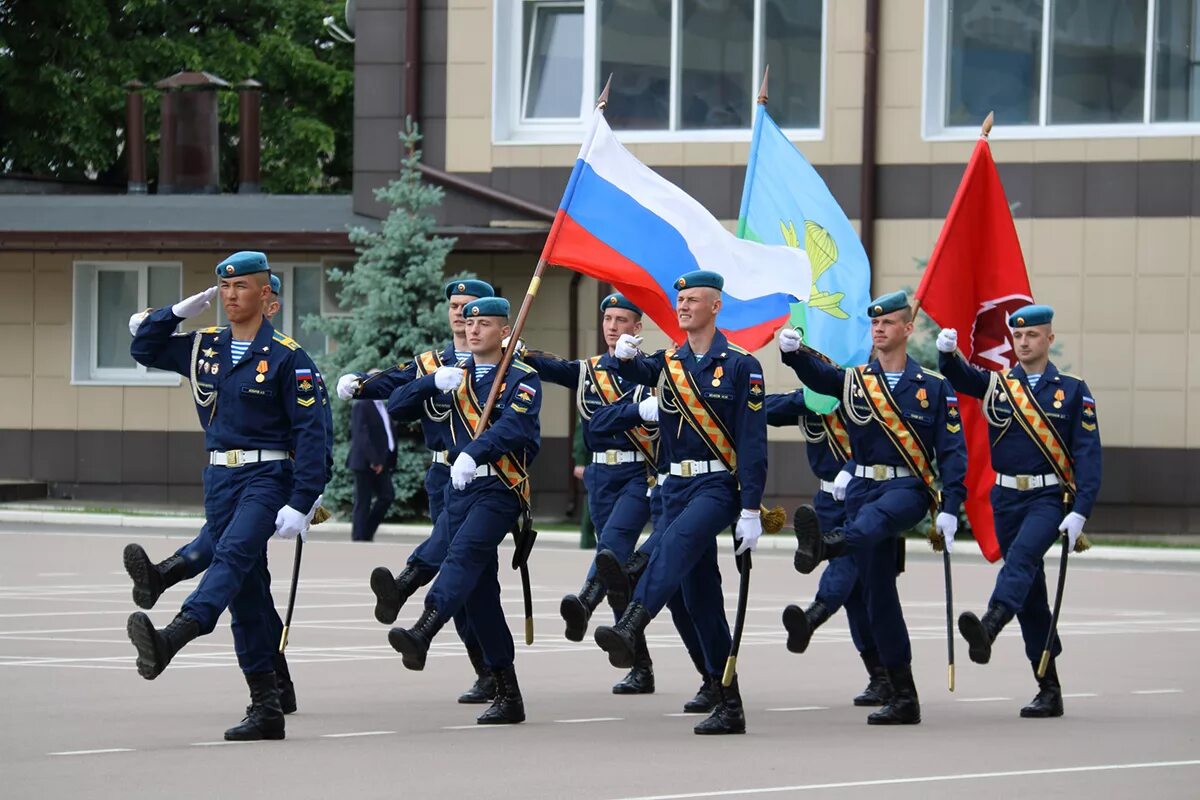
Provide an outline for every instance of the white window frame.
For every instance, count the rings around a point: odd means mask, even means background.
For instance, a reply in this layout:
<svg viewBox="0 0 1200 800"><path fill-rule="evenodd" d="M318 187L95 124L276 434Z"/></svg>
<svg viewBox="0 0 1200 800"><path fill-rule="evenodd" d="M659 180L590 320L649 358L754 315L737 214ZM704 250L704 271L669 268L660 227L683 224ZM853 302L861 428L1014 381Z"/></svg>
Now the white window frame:
<svg viewBox="0 0 1200 800"><path fill-rule="evenodd" d="M598 0L496 0L494 4L492 92L493 101L492 140L495 145L515 145L580 144L596 98L607 76L598 75ZM584 7L583 85L579 117L572 119L528 119L524 117L526 91L523 78L527 63L523 47L524 7L529 4ZM652 143L749 142L752 134L752 124L739 129L620 130L619 137L623 143ZM822 0L821 17L819 120L816 128L785 128L784 133L793 141L822 141L825 137L828 72L829 0ZM681 0L672 0L671 77L669 105L671 125L678 118L681 62L679 34ZM752 83L749 91L751 120L764 66L763 0L738 0L754 3Z"/></svg>
<svg viewBox="0 0 1200 800"><path fill-rule="evenodd" d="M71 361L71 385L114 386L179 386L182 377L172 372L149 369L139 363L131 368L106 368L98 366L98 273L103 272L132 272L138 274L138 307L131 314L149 307L149 271L151 267L174 268L179 283L177 295L182 293L183 268L181 263L168 261L138 262L77 261L73 263ZM79 283L87 279L86 294L87 309L86 316L78 306L78 302L85 289ZM80 328L86 324L86 331Z"/></svg>
<svg viewBox="0 0 1200 800"><path fill-rule="evenodd" d="M1038 124L1007 124L998 118L991 138L1016 140L1154 137L1183 137L1200 135L1200 122L1152 122L1155 69L1154 42L1157 20L1158 0L1148 0L1146 50L1147 67L1144 79L1143 122L1134 123L1048 124L1049 82L1052 65L1051 43L1054 0L1043 0L1042 49ZM923 92L922 101L923 139L929 141L962 141L978 138L981 125L951 126L945 124L945 115L949 49L948 0L926 0L926 18L923 69Z"/></svg>

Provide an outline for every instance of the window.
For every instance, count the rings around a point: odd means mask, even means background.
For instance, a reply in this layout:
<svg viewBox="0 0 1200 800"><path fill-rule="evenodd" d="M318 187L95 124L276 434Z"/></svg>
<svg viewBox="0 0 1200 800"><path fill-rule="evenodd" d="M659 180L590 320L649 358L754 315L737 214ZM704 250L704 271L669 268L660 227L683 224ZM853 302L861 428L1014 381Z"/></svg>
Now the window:
<svg viewBox="0 0 1200 800"><path fill-rule="evenodd" d="M819 0L497 0L494 134L497 142L579 143L595 98L610 75L613 81L606 116L625 141L730 141L749 138L763 66L771 65L771 114L798 139L819 139L822 133L825 2Z"/></svg>
<svg viewBox="0 0 1200 800"><path fill-rule="evenodd" d="M1200 100L1200 79L1194 54L1200 43L1200 17L1196 0L929 0L925 123L927 136L975 137L987 112L995 111L998 124L1012 137L1190 135L1199 131Z"/></svg>
<svg viewBox="0 0 1200 800"><path fill-rule="evenodd" d="M272 263L271 268L273 273L280 277L282 287L281 308L272 321L273 326L279 331L294 338L309 355L314 357L325 353L327 348L327 336L304 325L301 321L310 315L338 313L336 305L336 293L330 291L324 280L325 266L318 264L284 264ZM226 325L228 321L218 300L217 324Z"/></svg>
<svg viewBox="0 0 1200 800"><path fill-rule="evenodd" d="M129 316L148 307L156 308L177 302L181 293L181 268L179 264L161 263L96 263L75 263L74 270L74 290L72 382L78 384L96 383L122 385L150 384L177 385L180 378L175 374L148 369L136 363L130 355Z"/></svg>

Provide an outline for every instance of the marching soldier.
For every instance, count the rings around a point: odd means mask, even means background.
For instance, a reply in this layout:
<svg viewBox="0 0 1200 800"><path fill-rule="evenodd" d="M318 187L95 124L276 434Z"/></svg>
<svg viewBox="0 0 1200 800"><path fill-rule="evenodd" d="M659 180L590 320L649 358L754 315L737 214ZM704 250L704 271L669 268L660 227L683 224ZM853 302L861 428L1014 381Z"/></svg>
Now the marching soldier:
<svg viewBox="0 0 1200 800"><path fill-rule="evenodd" d="M370 586L376 597L375 616L380 623L390 625L396 620L400 609L409 597L435 577L445 557L449 543L449 529L443 515L450 478L449 452L452 444L450 429L450 408L445 396L435 396L426 403L411 409L402 421L420 421L425 444L432 456L424 481L429 504L429 518L433 525L430 537L416 547L398 576L385 566L376 567L370 575ZM483 280L464 279L446 284L444 292L452 338L443 348L426 351L407 362L372 376L361 373L344 374L338 381L338 396L345 400L356 398L387 400L395 390L444 366L464 362L472 356L466 342L466 323L462 313L464 306L476 299L495 296L493 287ZM465 620L464 613L455 617L455 627L465 646L476 677L474 684L457 699L460 704L481 704L491 702L495 693L494 681L484 663L482 651Z"/></svg>
<svg viewBox="0 0 1200 800"><path fill-rule="evenodd" d="M388 411L400 416L440 395L449 394L451 429L451 488L447 491L445 515L450 543L439 573L426 596L423 612L411 629L392 627L388 638L408 669L423 670L431 641L448 619L462 610L479 643L485 664L495 682L495 702L476 720L481 724L515 724L525 720L524 705L515 674L513 640L500 601L497 547L529 505L528 470L540 447L541 384L535 370L515 359L504 376L496 373L502 357L502 341L508 334L509 301L499 297L472 300L463 307L470 358L456 366L442 366L392 393ZM483 403L495 381L502 384L491 420L482 420Z"/></svg>
<svg viewBox="0 0 1200 800"><path fill-rule="evenodd" d="M957 331L944 328L938 335L939 367L959 392L980 399L989 427L992 465L997 477L990 496L997 536L1004 560L983 619L968 611L959 616L959 630L968 642L971 661L985 665L990 660L992 644L1002 629L1016 614L1039 687L1038 695L1019 712L1025 718L1059 717L1064 713L1056 659L1062 648L1057 636L1052 644L1050 663L1043 677L1037 678L1040 657L1050 633L1051 621L1043 558L1061 534L1068 536L1070 548L1074 548L1097 496L1101 481L1102 457L1095 400L1083 379L1060 372L1048 357L1055 336L1052 328L1053 308L1031 304L1015 311L1009 318L1018 365L1004 373L986 371L966 362L957 353Z"/></svg>
<svg viewBox="0 0 1200 800"><path fill-rule="evenodd" d="M634 407L650 390L623 379L610 364L602 363L602 355L579 361L562 359L544 352L529 350L522 357L544 380L574 391L583 429L584 444L592 455L584 473L590 516L598 532L596 551L610 550L622 561L631 555L650 516L648 479L657 450L654 432L642 425L601 434L589 424L596 410L615 405ZM604 597L604 586L597 580L595 564L591 564L580 592L564 596L559 609L565 624L565 637L571 641L582 641L593 612ZM637 336L642 328L642 311L618 292L606 296L600 304L602 330L610 353L622 334ZM630 673L612 688L615 694L647 694L655 692L653 664L643 639Z"/></svg>
<svg viewBox="0 0 1200 800"><path fill-rule="evenodd" d="M918 724L921 720L919 701L911 670L911 646L896 586L896 538L933 512L937 532L950 544L957 525L957 513L965 496L966 455L954 393L942 375L923 368L907 354L907 342L913 331L912 312L905 292L895 292L874 300L868 308L876 359L866 366L843 369L802 345L799 332L785 326L778 335L784 363L792 367L802 382L813 390L842 398L854 460L854 478L846 488L846 525L824 533L816 512L808 505L797 510L794 522L798 544L794 565L803 573L810 573L820 561L852 554L866 593L870 627L894 694L885 706L867 717L870 725Z"/></svg>
<svg viewBox="0 0 1200 800"><path fill-rule="evenodd" d="M788 632L787 649L794 653L805 653L814 632L843 606L846 611L852 640L868 672L869 682L865 690L853 699L854 706L882 706L891 698L891 688L872 635L862 586L852 556L844 555L830 561L822 573L816 597L806 610L790 604L783 611L783 625ZM846 468L851 458L850 439L844 413L839 407L824 415L810 409L805 401L803 388L789 393L768 395L766 401L767 421L770 426L798 425L805 439L810 467L821 484L813 503L822 531L844 527L846 521L845 494L853 473Z"/></svg>
<svg viewBox="0 0 1200 800"><path fill-rule="evenodd" d="M261 252L236 252L216 267L221 297L230 327L205 329L180 336L171 335L180 322L208 309L217 286L150 314L140 326L130 348L134 359L148 367L174 371L189 378L210 456L205 473L206 530L214 542L212 562L172 623L158 631L144 612L131 614L126 630L138 653L137 668L144 679L156 679L182 647L198 636L212 632L222 611L229 608L237 658L250 688L251 704L243 723L224 732L227 740L284 739L284 720L273 661L278 641L269 589L265 544L273 534L287 540L304 535L325 483L328 463L325 423L313 363L295 341L275 331L262 314L270 293L268 262Z"/></svg>
<svg viewBox="0 0 1200 800"><path fill-rule="evenodd" d="M719 701L708 718L694 727L697 734L745 733L745 717L736 675L728 688L718 684L731 648L731 636L725 613L717 555L717 535L736 522L737 554L754 549L762 532L760 505L767 467L765 391L761 366L749 352L730 344L715 325L722 306L723 276L706 270L686 273L676 281L678 322L689 339L681 346L645 356L638 351L639 338L623 333L613 350L619 373L630 381L659 388L657 402L639 405L644 422L660 421L660 442L668 468L663 487L665 529L635 590L633 600L615 626L598 627L594 636L614 667L630 668L637 657L638 641L651 621L680 589L699 636L708 674L717 681Z"/></svg>

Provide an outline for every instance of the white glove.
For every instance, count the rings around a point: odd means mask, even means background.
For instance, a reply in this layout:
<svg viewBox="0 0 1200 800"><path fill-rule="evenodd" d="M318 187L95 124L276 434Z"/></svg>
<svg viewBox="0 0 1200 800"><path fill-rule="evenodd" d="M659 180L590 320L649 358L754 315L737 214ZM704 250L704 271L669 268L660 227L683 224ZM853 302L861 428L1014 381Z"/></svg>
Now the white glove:
<svg viewBox="0 0 1200 800"><path fill-rule="evenodd" d="M461 368L452 366L442 366L437 369L434 374L434 381L437 388L444 392L448 392L455 391L462 382L466 372Z"/></svg>
<svg viewBox="0 0 1200 800"><path fill-rule="evenodd" d="M358 375L352 373L343 375L338 380L336 388L336 393L339 399L344 400L350 400L355 396L361 386L362 380Z"/></svg>
<svg viewBox="0 0 1200 800"><path fill-rule="evenodd" d="M786 326L779 330L778 340L779 346L782 352L789 353L797 351L800 347L802 340L800 333L794 329Z"/></svg>
<svg viewBox="0 0 1200 800"><path fill-rule="evenodd" d="M958 526L958 516L945 512L940 512L937 516L935 524L937 532L943 537L945 545L945 549L948 554L952 552L954 539Z"/></svg>
<svg viewBox="0 0 1200 800"><path fill-rule="evenodd" d="M175 316L185 319L194 317L202 313L210 307L213 298L218 291L218 287L212 286L202 292L180 301L172 306L171 311Z"/></svg>
<svg viewBox="0 0 1200 800"><path fill-rule="evenodd" d="M139 328L141 324L149 315L147 311L140 311L133 314L129 319L129 328L131 335L136 336Z"/></svg>
<svg viewBox="0 0 1200 800"><path fill-rule="evenodd" d="M842 502L845 500L847 488L854 476L849 471L840 471L835 478L833 482L833 486L832 495L835 501Z"/></svg>
<svg viewBox="0 0 1200 800"><path fill-rule="evenodd" d="M302 540L307 541L307 534L308 522L311 518L286 504L277 513L275 524L275 533L280 539L290 540L300 536Z"/></svg>
<svg viewBox="0 0 1200 800"><path fill-rule="evenodd" d="M650 423L658 422L659 416L659 411L658 398L655 396L650 396L645 398L638 403L638 412L643 421Z"/></svg>
<svg viewBox="0 0 1200 800"><path fill-rule="evenodd" d="M642 337L636 337L629 334L622 334L618 340L614 347L614 356L620 360L629 360L635 357L640 352L639 347L642 341Z"/></svg>
<svg viewBox="0 0 1200 800"><path fill-rule="evenodd" d="M1076 542L1082 531L1087 518L1075 512L1070 512L1064 518L1060 524L1058 530L1067 534L1069 542L1069 548L1072 552L1076 546Z"/></svg>
<svg viewBox="0 0 1200 800"><path fill-rule="evenodd" d="M477 466L473 458L468 454L464 452L459 454L451 467L451 481L454 488L461 491L470 483L475 479Z"/></svg>
<svg viewBox="0 0 1200 800"><path fill-rule="evenodd" d="M938 351L945 353L953 353L957 348L957 331L953 328L944 328L939 333L936 340L936 347Z"/></svg>
<svg viewBox="0 0 1200 800"><path fill-rule="evenodd" d="M759 539L762 534L762 524L759 510L753 510L741 509L735 528L735 536L741 541L734 554L739 556L746 552L755 550Z"/></svg>
<svg viewBox="0 0 1200 800"><path fill-rule="evenodd" d="M525 344L522 339L518 339L516 343L516 348L515 352L518 354L525 352ZM511 336L506 336L502 341L502 348L507 350L510 342Z"/></svg>

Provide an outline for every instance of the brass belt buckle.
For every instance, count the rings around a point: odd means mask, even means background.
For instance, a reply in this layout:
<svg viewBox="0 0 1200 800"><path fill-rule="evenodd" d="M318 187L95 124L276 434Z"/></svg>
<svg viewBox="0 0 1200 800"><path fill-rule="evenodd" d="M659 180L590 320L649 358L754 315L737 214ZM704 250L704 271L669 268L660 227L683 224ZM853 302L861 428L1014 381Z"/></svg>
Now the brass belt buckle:
<svg viewBox="0 0 1200 800"><path fill-rule="evenodd" d="M225 452L225 465L228 467L233 467L240 466L242 462L243 451L239 449L235 450L229 450Z"/></svg>
<svg viewBox="0 0 1200 800"><path fill-rule="evenodd" d="M1025 491L1030 488L1031 476L1027 475L1018 475L1016 478L1016 488L1020 491Z"/></svg>
<svg viewBox="0 0 1200 800"><path fill-rule="evenodd" d="M692 461L682 461L680 465L681 471L681 477L691 477L693 473L692 472Z"/></svg>
<svg viewBox="0 0 1200 800"><path fill-rule="evenodd" d="M608 465L616 465L618 462L618 455L617 450L612 449L605 451L605 463Z"/></svg>
<svg viewBox="0 0 1200 800"><path fill-rule="evenodd" d="M888 469L886 465L878 465L873 465L873 479L877 481L884 481L888 479Z"/></svg>

